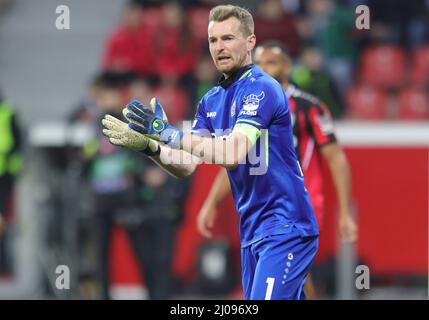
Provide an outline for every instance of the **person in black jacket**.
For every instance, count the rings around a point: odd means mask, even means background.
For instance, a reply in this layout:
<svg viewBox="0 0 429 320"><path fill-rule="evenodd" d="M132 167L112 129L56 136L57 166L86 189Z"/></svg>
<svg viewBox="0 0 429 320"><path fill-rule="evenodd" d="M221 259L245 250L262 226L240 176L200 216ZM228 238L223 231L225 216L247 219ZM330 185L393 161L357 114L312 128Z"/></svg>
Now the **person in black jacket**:
<svg viewBox="0 0 429 320"><path fill-rule="evenodd" d="M12 196L17 174L19 173L22 165L22 160L20 155L21 137L20 131L18 127L17 118L15 111L12 106L2 99L1 94L0 95L0 179L0 274L7 269L6 262L4 243L3 239L5 234L7 222L6 212L7 212Z"/></svg>
<svg viewBox="0 0 429 320"><path fill-rule="evenodd" d="M89 179L94 196L98 240L99 264L99 274L101 283L103 299L110 299L109 285L110 271L109 264L111 235L114 225L120 225L125 229L138 262L140 271L144 278L150 299L167 299L171 297L172 291L172 263L174 240L179 222L181 221L183 201L187 191L187 182L173 178L151 161L146 159L140 154L127 149L111 145L107 139L100 135L97 139L98 150L91 160L89 172ZM120 116L122 111L120 88L115 84L107 81L100 84L98 96L98 104L103 111L113 115Z"/></svg>

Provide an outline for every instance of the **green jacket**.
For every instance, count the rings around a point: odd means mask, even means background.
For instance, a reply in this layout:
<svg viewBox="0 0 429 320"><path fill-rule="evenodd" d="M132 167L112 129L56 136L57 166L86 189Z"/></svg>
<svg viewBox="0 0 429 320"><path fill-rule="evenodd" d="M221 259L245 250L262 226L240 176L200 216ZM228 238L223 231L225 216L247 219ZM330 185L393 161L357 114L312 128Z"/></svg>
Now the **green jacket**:
<svg viewBox="0 0 429 320"><path fill-rule="evenodd" d="M22 159L20 155L18 150L20 143L19 130L18 132L15 115L13 110L9 104L2 102L4 103L0 103L0 177L6 174L17 175L22 167Z"/></svg>

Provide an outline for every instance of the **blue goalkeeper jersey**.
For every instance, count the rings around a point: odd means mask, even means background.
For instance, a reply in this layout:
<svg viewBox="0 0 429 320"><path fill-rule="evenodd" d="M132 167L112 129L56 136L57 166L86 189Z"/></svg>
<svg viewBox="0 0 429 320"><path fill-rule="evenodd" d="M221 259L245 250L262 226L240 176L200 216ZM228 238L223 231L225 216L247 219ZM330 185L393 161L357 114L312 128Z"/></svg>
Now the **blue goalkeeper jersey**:
<svg viewBox="0 0 429 320"><path fill-rule="evenodd" d="M192 127L192 134L226 139L233 131L250 132L247 136L255 144L244 161L234 169L227 170L236 207L240 217L240 232L242 247L247 246L269 235L288 233L294 226L302 236L318 236L317 221L307 192L304 186L303 175L294 148L290 111L286 94L279 83L256 66L249 65L237 71L227 79L223 79L201 99Z"/></svg>

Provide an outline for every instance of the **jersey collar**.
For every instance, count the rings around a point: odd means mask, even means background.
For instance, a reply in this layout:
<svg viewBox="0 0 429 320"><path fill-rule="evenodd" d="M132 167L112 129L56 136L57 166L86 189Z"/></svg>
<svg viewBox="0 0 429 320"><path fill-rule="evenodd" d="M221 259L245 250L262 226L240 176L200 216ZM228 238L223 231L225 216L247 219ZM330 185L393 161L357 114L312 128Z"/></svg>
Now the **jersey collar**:
<svg viewBox="0 0 429 320"><path fill-rule="evenodd" d="M229 87L234 83L239 80L240 80L246 76L250 71L253 68L254 64L249 64L233 72L233 74L229 77L226 80L224 76L223 76L219 79L218 83L223 89L227 89Z"/></svg>

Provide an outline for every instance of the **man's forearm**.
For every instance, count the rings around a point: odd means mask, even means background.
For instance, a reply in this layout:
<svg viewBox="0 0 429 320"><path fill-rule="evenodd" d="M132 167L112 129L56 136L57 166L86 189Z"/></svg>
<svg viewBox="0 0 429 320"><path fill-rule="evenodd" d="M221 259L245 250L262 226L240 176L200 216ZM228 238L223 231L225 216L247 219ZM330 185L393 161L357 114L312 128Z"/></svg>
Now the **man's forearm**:
<svg viewBox="0 0 429 320"><path fill-rule="evenodd" d="M347 159L345 154L340 146L336 143L332 143L321 148L321 152L328 164L333 180L336 190L341 215L348 214L350 210L351 202L351 175Z"/></svg>
<svg viewBox="0 0 429 320"><path fill-rule="evenodd" d="M222 168L217 175L214 181L211 189L207 198L207 201L215 205L216 206L220 204L230 192L231 190L229 181L226 170Z"/></svg>
<svg viewBox="0 0 429 320"><path fill-rule="evenodd" d="M340 214L345 214L349 212L351 205L351 176L349 167L348 162L343 152L338 154L329 162L329 166L331 171L337 194L340 210Z"/></svg>
<svg viewBox="0 0 429 320"><path fill-rule="evenodd" d="M192 135L189 133L185 133L180 144L181 149L201 159L206 162L214 163L226 168L235 168L245 157L252 146L249 140L243 134L234 134L230 137L226 139L221 139L200 137L196 135Z"/></svg>
<svg viewBox="0 0 429 320"><path fill-rule="evenodd" d="M191 175L195 170L197 166L201 163L200 159L183 150L176 150L164 145L159 145L160 150L159 155L151 156L150 157L155 163L168 173L173 176L177 178L185 178Z"/></svg>

